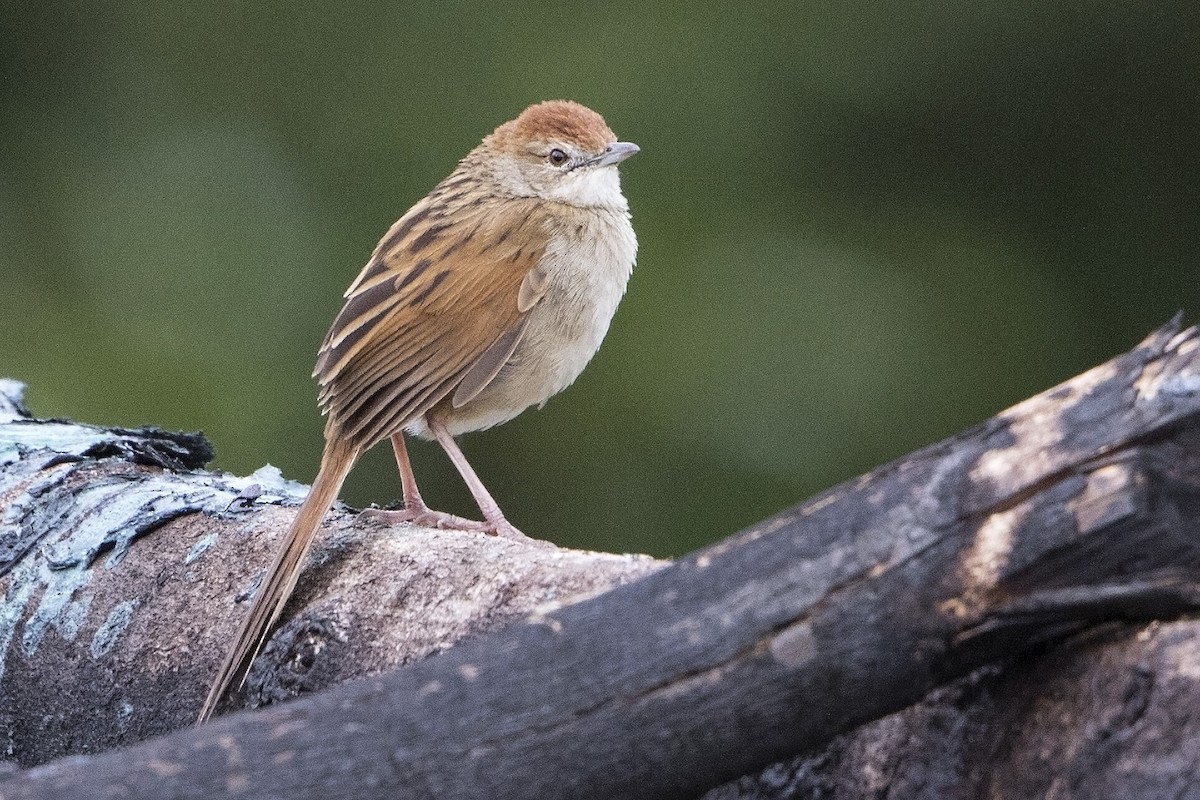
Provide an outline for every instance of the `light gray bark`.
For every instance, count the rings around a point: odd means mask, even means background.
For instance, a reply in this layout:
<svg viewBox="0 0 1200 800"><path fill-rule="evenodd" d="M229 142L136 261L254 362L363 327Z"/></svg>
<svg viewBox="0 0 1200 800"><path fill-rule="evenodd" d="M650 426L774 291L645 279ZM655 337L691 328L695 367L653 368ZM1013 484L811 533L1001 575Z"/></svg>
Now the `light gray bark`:
<svg viewBox="0 0 1200 800"><path fill-rule="evenodd" d="M245 478L200 470L213 452L202 436L147 430L126 430L30 419L21 408L19 383L0 384L0 585L0 733L8 759L22 765L124 745L191 724L231 635L306 487L285 479L270 465ZM563 550L544 543L520 543L479 534L360 523L341 506L329 516L283 626L256 663L245 690L232 698L225 708L271 702L348 679L382 672L451 647L455 642L499 628L538 609L585 597L650 572L662 564L649 558Z"/></svg>

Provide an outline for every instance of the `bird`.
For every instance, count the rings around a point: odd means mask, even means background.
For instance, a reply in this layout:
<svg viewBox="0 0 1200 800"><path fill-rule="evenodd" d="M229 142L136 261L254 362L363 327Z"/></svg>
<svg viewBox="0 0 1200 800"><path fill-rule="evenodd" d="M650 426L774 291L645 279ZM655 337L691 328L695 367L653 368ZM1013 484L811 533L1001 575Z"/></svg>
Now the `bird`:
<svg viewBox="0 0 1200 800"><path fill-rule="evenodd" d="M507 520L453 438L501 424L569 387L599 349L637 261L637 240L616 167L641 149L617 138L599 113L571 100L551 100L534 104L489 134L457 164L456 168L391 226L345 294L345 302L321 344L313 375L319 384L318 405L326 418L323 455L311 489L279 546L202 706L197 723L208 721L227 689L241 683L292 593L319 527L358 458L375 444L390 438L402 482L403 509L363 511L378 519L524 539L524 535ZM479 504L482 522L430 509L419 492L405 444L406 434L438 442Z"/></svg>

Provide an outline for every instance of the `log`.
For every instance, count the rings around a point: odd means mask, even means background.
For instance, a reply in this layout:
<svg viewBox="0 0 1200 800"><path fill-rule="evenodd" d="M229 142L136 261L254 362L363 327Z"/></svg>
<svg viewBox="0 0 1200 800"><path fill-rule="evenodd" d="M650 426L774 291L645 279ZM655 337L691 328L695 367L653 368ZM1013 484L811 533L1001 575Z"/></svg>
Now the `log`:
<svg viewBox="0 0 1200 800"><path fill-rule="evenodd" d="M403 668L347 682L271 709L241 713L112 752L54 762L11 777L0 786L2 798L123 796L130 797L689 797L784 758L811 752L850 730L920 701L934 687L965 679L984 664L1010 663L1042 646L1112 620L1169 619L1200 606L1198 415L1200 411L1200 336L1173 322L1132 351L949 440L877 469L683 560L582 602L540 610L527 620ZM301 597L278 635L306 675L329 675L342 631ZM242 584L228 579L184 616L182 641L193 641L195 626L229 628L226 596ZM169 690L185 705L200 699L189 672ZM189 658L211 666L220 655L197 649ZM134 541L126 560L157 533ZM304 584L323 582L319 568ZM286 519L287 509L263 510Z"/></svg>
<svg viewBox="0 0 1200 800"><path fill-rule="evenodd" d="M31 418L20 403L21 386L0 382L0 623L0 725L8 761L26 767L62 756L107 750L191 725L232 634L306 488L267 466L244 478L200 469L214 454L202 435L102 427ZM244 690L228 700L223 708L256 707L351 678L369 676L433 654L552 605L588 596L662 566L648 557L585 553L458 532L361 523L342 505L330 515L284 624L257 660Z"/></svg>
<svg viewBox="0 0 1200 800"><path fill-rule="evenodd" d="M1058 800L1155 800L1200 797L1200 672L1200 622L1186 620L1167 623L1101 625L1052 646L1038 647L1007 662L984 668L931 694L916 705L840 737L815 752L782 762L707 793L703 800L864 800L886 796L913 800L1026 800L1043 797Z"/></svg>

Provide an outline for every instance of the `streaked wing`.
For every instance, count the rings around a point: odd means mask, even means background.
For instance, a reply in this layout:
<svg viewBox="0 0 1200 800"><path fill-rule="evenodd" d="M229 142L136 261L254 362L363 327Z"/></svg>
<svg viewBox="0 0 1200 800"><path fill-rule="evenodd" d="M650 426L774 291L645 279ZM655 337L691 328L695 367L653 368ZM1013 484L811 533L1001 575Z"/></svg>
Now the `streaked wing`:
<svg viewBox="0 0 1200 800"><path fill-rule="evenodd" d="M451 177L394 224L346 295L347 301L323 342L314 374L321 384L319 404L342 433L364 448L404 427L447 396L470 373L473 393L481 390L480 374L490 380L497 341L505 336L501 349L522 330L528 290L521 288L543 257L547 235L545 221L534 202L510 198L486 204L468 198ZM481 359L489 364L471 371Z"/></svg>

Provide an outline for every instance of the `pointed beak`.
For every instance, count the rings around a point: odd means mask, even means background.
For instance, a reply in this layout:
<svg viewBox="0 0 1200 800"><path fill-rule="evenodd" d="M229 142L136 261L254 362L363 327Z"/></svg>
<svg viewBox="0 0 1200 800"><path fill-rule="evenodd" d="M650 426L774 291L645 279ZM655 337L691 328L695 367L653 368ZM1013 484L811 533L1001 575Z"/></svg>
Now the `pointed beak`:
<svg viewBox="0 0 1200 800"><path fill-rule="evenodd" d="M615 165L638 153L640 149L638 145L630 142L615 142L608 145L602 153L589 161L590 166L602 167Z"/></svg>

